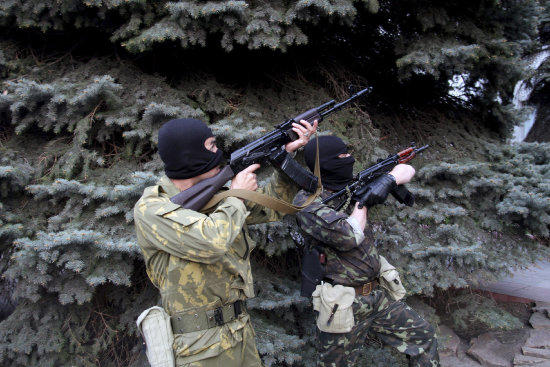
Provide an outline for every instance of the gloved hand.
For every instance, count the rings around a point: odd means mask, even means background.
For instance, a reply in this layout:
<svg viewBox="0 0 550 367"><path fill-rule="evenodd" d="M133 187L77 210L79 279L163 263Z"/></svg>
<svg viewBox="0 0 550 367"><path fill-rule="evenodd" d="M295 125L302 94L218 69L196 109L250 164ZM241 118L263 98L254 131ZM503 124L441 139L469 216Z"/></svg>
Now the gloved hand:
<svg viewBox="0 0 550 367"><path fill-rule="evenodd" d="M354 194L353 199L359 204L358 207L360 210L364 205L368 208L373 206L384 202L391 191L397 186L395 178L391 175L387 174L384 174L369 184L364 186Z"/></svg>

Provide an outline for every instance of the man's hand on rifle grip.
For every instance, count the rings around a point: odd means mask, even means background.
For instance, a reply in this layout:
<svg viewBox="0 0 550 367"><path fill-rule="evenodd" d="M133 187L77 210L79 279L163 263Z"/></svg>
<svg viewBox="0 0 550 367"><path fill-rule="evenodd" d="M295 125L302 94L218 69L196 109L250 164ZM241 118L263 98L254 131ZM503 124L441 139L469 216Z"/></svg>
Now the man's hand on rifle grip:
<svg viewBox="0 0 550 367"><path fill-rule="evenodd" d="M397 186L394 176L388 174L384 174L376 179L370 183L364 186L355 193L353 199L357 202L358 206L356 206L360 209L364 206L369 208L375 205L382 204L387 198L390 192Z"/></svg>
<svg viewBox="0 0 550 367"><path fill-rule="evenodd" d="M362 188L355 193L353 198L358 204L358 208L362 208L364 206L369 207L384 203L390 192L394 190L397 185L405 184L409 182L415 174L415 170L412 166L404 164L398 164L387 174L382 175L372 182Z"/></svg>
<svg viewBox="0 0 550 367"><path fill-rule="evenodd" d="M256 175L254 171L260 168L260 164L256 163L249 166L237 174L233 179L230 188L233 189L242 189L254 191L258 188L257 180Z"/></svg>

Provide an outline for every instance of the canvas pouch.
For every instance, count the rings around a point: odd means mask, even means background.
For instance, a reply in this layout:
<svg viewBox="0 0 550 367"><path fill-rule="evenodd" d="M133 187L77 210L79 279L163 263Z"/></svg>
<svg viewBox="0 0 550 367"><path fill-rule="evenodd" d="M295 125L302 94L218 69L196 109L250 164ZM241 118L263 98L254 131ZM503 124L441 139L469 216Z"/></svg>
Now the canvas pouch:
<svg viewBox="0 0 550 367"><path fill-rule="evenodd" d="M406 295L406 291L401 281L399 273L394 266L389 263L383 256L379 256L381 265L380 270L380 275L379 280L380 286L384 288L392 299L396 300L396 301L401 299Z"/></svg>
<svg viewBox="0 0 550 367"><path fill-rule="evenodd" d="M162 307L154 306L142 312L139 316L136 322L139 329L145 341L146 347L146 354L151 367L175 367L175 360L173 346L174 338L170 321L170 317Z"/></svg>
<svg viewBox="0 0 550 367"><path fill-rule="evenodd" d="M318 311L317 326L321 331L329 333L349 333L355 325L352 305L355 299L355 288L338 285L333 286L328 283L323 282L318 285L312 295L313 299L313 306L315 311Z"/></svg>

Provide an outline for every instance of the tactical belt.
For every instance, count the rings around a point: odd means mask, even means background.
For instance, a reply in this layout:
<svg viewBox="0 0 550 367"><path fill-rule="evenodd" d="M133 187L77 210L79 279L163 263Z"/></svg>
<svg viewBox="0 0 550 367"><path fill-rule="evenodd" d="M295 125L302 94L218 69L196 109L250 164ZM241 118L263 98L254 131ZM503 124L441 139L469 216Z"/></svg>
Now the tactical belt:
<svg viewBox="0 0 550 367"><path fill-rule="evenodd" d="M211 328L224 325L224 324L236 319L241 314L246 313L246 306L245 302L240 300L233 303L208 311L200 311L188 313L177 313L170 317L172 329L174 334L181 334L208 329Z"/></svg>
<svg viewBox="0 0 550 367"><path fill-rule="evenodd" d="M355 290L356 296L366 296L370 294L375 288L375 287L379 285L379 283L377 280L373 280L373 281L362 284L363 285L353 287Z"/></svg>

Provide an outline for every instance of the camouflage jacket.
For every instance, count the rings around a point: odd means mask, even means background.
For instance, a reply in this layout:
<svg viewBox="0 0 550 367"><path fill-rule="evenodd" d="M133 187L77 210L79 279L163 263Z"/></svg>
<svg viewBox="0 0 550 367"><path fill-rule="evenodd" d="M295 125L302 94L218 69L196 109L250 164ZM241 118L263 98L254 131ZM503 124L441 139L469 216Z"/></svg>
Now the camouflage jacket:
<svg viewBox="0 0 550 367"><path fill-rule="evenodd" d="M153 283L160 291L163 306L170 316L179 312L192 313L208 311L236 301L254 297L253 282L250 264L250 254L255 245L248 233L246 223L250 224L278 220L281 214L267 208L232 197L222 200L212 212L205 214L181 207L171 202L170 198L181 191L164 175L156 185L146 188L134 208L134 218L138 243L144 256L147 273ZM175 335L174 348L178 361L187 363L215 356L242 340L242 329L248 321L247 314L222 326L197 332ZM289 201L295 192L287 179L276 174L262 192Z"/></svg>
<svg viewBox="0 0 550 367"><path fill-rule="evenodd" d="M353 222L348 219L349 214L336 211L330 206L322 203L322 200L331 194L325 190L321 195L310 205L296 215L298 225L305 234L306 245L319 247L326 255L325 277L333 283L348 286L357 286L379 277L380 265L379 257L375 248L372 232L368 226L361 236L359 228L354 231ZM299 205L303 204L309 195L308 191L302 190L294 198L294 204Z"/></svg>

